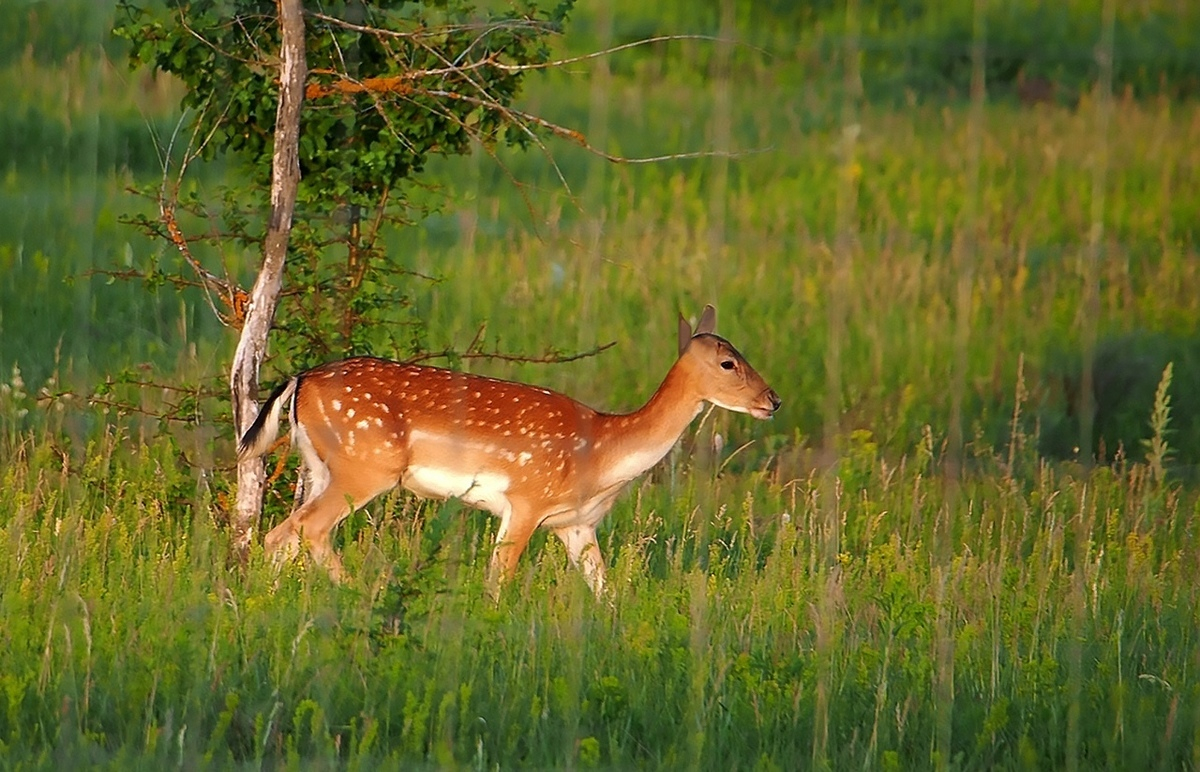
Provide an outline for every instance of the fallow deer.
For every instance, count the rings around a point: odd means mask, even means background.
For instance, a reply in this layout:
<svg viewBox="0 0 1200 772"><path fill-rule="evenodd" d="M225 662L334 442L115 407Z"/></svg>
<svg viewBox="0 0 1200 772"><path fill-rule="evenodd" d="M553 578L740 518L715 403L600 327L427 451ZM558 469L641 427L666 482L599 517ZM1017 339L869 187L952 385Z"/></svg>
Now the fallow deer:
<svg viewBox="0 0 1200 772"><path fill-rule="evenodd" d="M265 548L278 559L291 558L306 541L313 558L339 580L342 564L330 544L331 530L355 509L398 484L422 497L456 498L501 518L488 573L488 590L495 598L537 527L547 527L557 535L597 596L603 592L605 571L594 531L623 488L662 459L707 402L761 419L770 418L781 404L779 397L729 342L715 334L715 309L707 305L695 329L679 317L679 356L656 392L642 408L629 414L600 413L565 395L534 386L432 367L361 357L324 364L294 377L271 393L237 448L242 458L263 455L275 442L283 404L289 400L292 442L300 448L310 474L308 499L265 536Z"/></svg>

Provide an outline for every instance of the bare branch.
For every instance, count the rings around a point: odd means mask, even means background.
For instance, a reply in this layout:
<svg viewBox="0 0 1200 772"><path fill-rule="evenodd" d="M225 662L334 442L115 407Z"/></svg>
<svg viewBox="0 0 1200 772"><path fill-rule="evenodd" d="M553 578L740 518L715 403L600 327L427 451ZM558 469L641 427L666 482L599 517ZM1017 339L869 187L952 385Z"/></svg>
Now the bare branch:
<svg viewBox="0 0 1200 772"><path fill-rule="evenodd" d="M177 200L177 188L168 196L165 191L161 191L158 199L161 221L166 228L168 237L198 277L205 290L206 298L215 316L227 326L240 326L245 317L249 295L238 286L207 271L193 255L187 238L178 224L175 214L175 204ZM231 315L227 317L218 310L211 296L210 291L218 292L229 309Z"/></svg>
<svg viewBox="0 0 1200 772"><path fill-rule="evenodd" d="M555 68L600 58L624 51L665 42L682 41L699 41L717 43L734 43L765 55L772 55L766 49L748 44L743 41L732 41L716 36L697 34L673 34L654 36L614 46L577 56L524 65L505 64L491 57L467 66L454 62L451 67L456 71L479 66L485 63L507 72L522 72ZM419 41L424 38L434 38L457 32L481 30L480 39L495 31L516 28L526 28L545 31L554 31L553 25L529 19L458 25L447 25L408 31L391 30L349 22L340 18L317 12L308 12L309 16L350 30L383 38L391 38Z"/></svg>
<svg viewBox="0 0 1200 772"><path fill-rule="evenodd" d="M451 62L431 40L454 31L480 30L479 40L498 30L517 28L546 29L547 25L531 20L473 25L451 25L407 31L388 30L351 22L321 13L307 14L336 26L377 37L382 42L388 39L405 41L416 45L442 63L441 67L406 71L399 74L358 79L344 73L320 72L337 78L334 82L325 84L310 83L305 91L308 98L319 98L335 94L370 94L379 113L397 140L406 143L404 132L394 127L378 98L390 96L412 102L414 96L430 97L438 114L459 124L501 167L521 194L530 212L534 208L525 191L525 187L505 166L489 145L488 141L452 111L436 108L440 101L461 101L498 114L511 126L522 132L539 151L553 170L560 185L576 209L580 206L554 155L534 130L539 129L571 142L612 163L637 164L704 158L739 158L769 150L761 148L740 151L708 150L664 154L646 157L628 157L607 152L591 144L582 133L504 104L471 74L488 68L511 73L560 67L609 55L641 46L678 40L699 40L720 43L722 38L703 35L662 35L611 47L579 56L526 65L505 64L493 53L474 61L463 61L466 51ZM421 87L420 81L439 78L446 86L439 88ZM446 82L454 76L465 88L455 88ZM394 51L392 56L399 61L403 57ZM421 106L431 109L424 100Z"/></svg>
<svg viewBox="0 0 1200 772"><path fill-rule="evenodd" d="M317 99L336 94L354 94L367 92L384 93L393 93L403 96L415 90L407 84L424 78L441 77L448 75L460 75L468 71L497 65L490 57L462 66L452 64L442 68L410 70L394 75L364 78L360 80L342 71L323 69L312 69L309 74L336 76L336 80L330 84L308 83L305 93L306 99Z"/></svg>
<svg viewBox="0 0 1200 772"><path fill-rule="evenodd" d="M460 71L462 79L487 98L472 100L464 95L458 95L467 101L497 112L509 120L511 124L517 126L539 149L550 165L574 206L578 209L579 205L563 172L552 153L535 133L520 119L524 114L505 105L490 94L484 86L473 81L465 71ZM418 41L419 45L436 58L448 65L452 64L435 48ZM433 96L456 93L437 90L425 90L421 93Z"/></svg>
<svg viewBox="0 0 1200 772"><path fill-rule="evenodd" d="M680 34L678 35L662 35L645 38L576 56L527 65L516 65L492 62L492 66L507 72L520 72L556 68L609 56L622 51L659 43L675 41L702 41L716 43L731 43L743 46L765 55L771 55L765 49L738 41L714 36L694 34Z"/></svg>
<svg viewBox="0 0 1200 772"><path fill-rule="evenodd" d="M539 116L512 108L503 107L493 101L455 92L438 90L428 90L419 92L427 95L462 101L490 109L502 109L506 113L548 131L554 135L573 142L592 153L613 163L626 164L638 164L687 159L720 157L739 158L770 151L770 147L739 151L694 151L647 157L629 157L611 154L597 148L589 143L583 133L554 123ZM523 127L524 123L514 122Z"/></svg>
<svg viewBox="0 0 1200 772"><path fill-rule="evenodd" d="M118 385L130 385L142 390L148 389L175 392L186 398L193 397L174 402L165 399L163 405L151 408L98 393L84 394L69 390L40 392L36 400L40 406L47 407L56 404L72 404L104 407L128 415L137 415L177 424L195 424L199 419L196 413L196 400L216 399L220 394L214 390L186 389L160 383L129 381L123 381Z"/></svg>
<svg viewBox="0 0 1200 772"><path fill-rule="evenodd" d="M571 362L596 356L617 345L614 341L572 354L564 354L552 349L541 355L525 355L496 352L473 351L469 349L463 352L458 352L452 349L445 349L435 352L425 352L405 361L407 363L415 363L438 359L457 359L462 360L483 359L517 363L548 364L558 364ZM478 341L478 332L477 337L471 344L475 345Z"/></svg>
<svg viewBox="0 0 1200 772"><path fill-rule="evenodd" d="M180 130L186 122L186 114L180 117L165 148L155 142L163 172L162 182L155 200L159 210L159 221L166 230L162 234L174 245L200 281L192 284L178 276L168 279L176 286L198 286L204 290L205 298L214 316L226 326L239 326L244 317L247 295L227 274L225 278L218 277L206 270L190 250L190 240L183 232L177 221L178 193L190 162L198 157L215 133L219 120L204 138L198 140L198 127L204 123L198 120L181 159L174 181L170 180L171 161ZM122 278L147 277L139 272L97 272ZM212 297L213 290L218 293L229 310L229 314L221 313ZM186 19L182 25L192 34L203 39L186 25Z"/></svg>
<svg viewBox="0 0 1200 772"><path fill-rule="evenodd" d="M239 56L229 51L220 48L190 26L188 22L185 9L178 9L180 26L196 39L221 57L240 62L251 67L264 67L264 62L260 60L254 60ZM243 26L239 17L236 22L243 32L251 49L262 53L254 38Z"/></svg>
<svg viewBox="0 0 1200 772"><path fill-rule="evenodd" d="M503 29L528 29L540 31L554 31L553 25L532 19L513 19L497 21L421 27L410 31L391 30L350 22L344 19L318 12L306 11L307 16L350 30L383 38L390 38L414 41L430 38L438 38L450 34L475 30L480 30L486 33Z"/></svg>

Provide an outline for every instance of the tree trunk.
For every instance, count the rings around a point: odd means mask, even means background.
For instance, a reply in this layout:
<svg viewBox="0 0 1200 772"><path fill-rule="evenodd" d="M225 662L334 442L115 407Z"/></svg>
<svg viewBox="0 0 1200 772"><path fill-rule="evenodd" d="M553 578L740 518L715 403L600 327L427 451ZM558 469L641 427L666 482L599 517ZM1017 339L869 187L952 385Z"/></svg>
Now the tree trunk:
<svg viewBox="0 0 1200 772"><path fill-rule="evenodd" d="M306 75L305 32L301 0L276 0L282 34L279 99L274 144L270 217L264 248L263 260L252 294L232 366L230 380L234 422L239 438L257 415L258 377L282 284L283 272L300 175L298 156L300 117ZM263 459L240 460L237 468L238 484L233 526L233 547L240 559L244 557L261 513L265 474Z"/></svg>

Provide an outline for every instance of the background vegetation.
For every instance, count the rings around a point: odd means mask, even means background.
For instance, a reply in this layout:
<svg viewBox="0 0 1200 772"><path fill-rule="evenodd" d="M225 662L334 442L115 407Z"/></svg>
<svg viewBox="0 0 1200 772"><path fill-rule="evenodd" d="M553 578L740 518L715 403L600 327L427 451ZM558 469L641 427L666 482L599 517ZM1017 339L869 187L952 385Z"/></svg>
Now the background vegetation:
<svg viewBox="0 0 1200 772"><path fill-rule="evenodd" d="M119 221L147 205L125 188L155 179L177 119L178 86L125 68L105 4L0 2L0 319L0 637L0 757L8 767L320 766L662 766L688 768L1179 767L1200 761L1196 460L1200 453L1196 215L1200 210L1196 12L1189 3L1121 4L1114 29L1113 110L1105 132L1094 91L1102 3L985 3L987 102L973 115L968 101L975 3L862 3L860 22L861 104L843 74L849 28L844 4L765 3L704 3L580 5L560 46L574 52L664 32L735 33L742 46L692 40L657 44L529 80L523 103L628 156L713 148L757 151L740 157L614 167L572 148L554 149L569 195L543 155L517 152L430 164L429 218L389 237L411 281L416 347L465 347L483 324L485 347L537 352L619 341L610 353L559 367L469 360L456 365L548 385L610 410L634 408L657 384L672 358L674 313L717 303L721 327L785 398L772 423L714 413L616 507L603 535L616 589L610 603L594 603L555 541L536 540L515 585L497 608L483 601L482 578L495 523L469 509L394 495L346 522L341 542L355 581L340 589L300 564L275 577L256 555L244 571L227 566L223 498L233 440L192 384L221 375L233 344L200 295L94 276L176 257ZM1095 328L1100 466L1078 462L1078 388L1082 344ZM108 380L176 383L194 391L137 391L138 407L183 406L194 423L165 425L108 407ZM954 421L964 425L961 473L947 474ZM1174 366L1152 445L1155 391L1167 362ZM197 191L234 171L212 163L196 178ZM282 483L268 504L274 518L291 505ZM827 369L831 338L840 341L834 394ZM225 256L236 269L253 270L253 250ZM1094 170L1107 154L1098 200ZM1098 211L1104 238L1090 240Z"/></svg>

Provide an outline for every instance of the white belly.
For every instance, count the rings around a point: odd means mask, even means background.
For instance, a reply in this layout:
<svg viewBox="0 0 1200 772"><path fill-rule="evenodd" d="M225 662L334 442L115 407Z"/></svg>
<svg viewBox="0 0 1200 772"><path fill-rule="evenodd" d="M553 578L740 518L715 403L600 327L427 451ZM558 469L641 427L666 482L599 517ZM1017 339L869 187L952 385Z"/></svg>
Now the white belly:
<svg viewBox="0 0 1200 772"><path fill-rule="evenodd" d="M506 495L510 482L507 476L495 473L481 472L474 475L432 466L410 465L405 471L400 482L405 488L422 497L443 499L452 497L460 499L469 504L489 511L495 514L502 514L508 507L508 500Z"/></svg>

